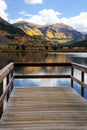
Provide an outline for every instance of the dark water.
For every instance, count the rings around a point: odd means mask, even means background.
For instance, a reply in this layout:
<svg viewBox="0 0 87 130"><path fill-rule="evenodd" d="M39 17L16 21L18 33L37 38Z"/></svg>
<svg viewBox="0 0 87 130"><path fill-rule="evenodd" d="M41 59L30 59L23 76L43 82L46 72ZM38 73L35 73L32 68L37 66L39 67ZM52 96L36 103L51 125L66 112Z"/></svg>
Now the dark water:
<svg viewBox="0 0 87 130"><path fill-rule="evenodd" d="M74 62L79 63L85 65L87 65L87 53L50 53L46 54L48 53L43 53L39 52L41 53L0 53L0 68L1 68L5 65L11 62L53 62L51 63L56 62Z"/></svg>
<svg viewBox="0 0 87 130"><path fill-rule="evenodd" d="M57 63L64 62L73 62L85 65L87 66L87 53L43 53L39 52L41 53L1 53L0 56L0 69L7 64L11 62L44 62L42 63L47 62ZM41 87L39 86L48 87L63 86L70 86L70 80L64 79L21 79L19 80L14 80L14 86L17 87L23 86L32 87ZM37 67L28 67L24 68L19 68L14 72L16 73L20 73L24 74L26 73L31 74L29 73L34 74L50 74L54 73L63 74L70 74L70 68L60 67L61 68L45 67L46 68L41 67L35 68ZM79 86L76 84L74 84L74 89L75 87L76 91L80 93L80 86ZM76 71L75 74L77 78L80 78L80 72L78 71ZM85 89L85 98L87 98L87 92ZM87 76L85 76L85 83L87 80Z"/></svg>

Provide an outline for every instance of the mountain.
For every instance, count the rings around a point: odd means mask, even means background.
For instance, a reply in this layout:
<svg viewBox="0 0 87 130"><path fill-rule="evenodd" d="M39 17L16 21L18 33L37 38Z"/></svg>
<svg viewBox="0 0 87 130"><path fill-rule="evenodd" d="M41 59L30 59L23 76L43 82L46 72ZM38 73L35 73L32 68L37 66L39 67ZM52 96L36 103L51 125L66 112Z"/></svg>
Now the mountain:
<svg viewBox="0 0 87 130"><path fill-rule="evenodd" d="M17 35L17 34L22 36L25 35L24 31L19 28L15 27L14 26L10 24L6 21L0 17L0 34L5 36L8 35Z"/></svg>
<svg viewBox="0 0 87 130"><path fill-rule="evenodd" d="M81 40L81 37L84 37L82 34L71 27L64 24L56 24L48 25L44 26L31 23L30 23L23 21L13 24L11 24L6 21L0 17L0 49L18 49L22 49L26 48L31 50L32 49L34 48L35 50L45 49L47 50L49 46L55 45L58 44L61 46L60 43L66 43L61 45L67 46L65 45L69 44L69 46L75 46L75 44L79 44L79 42L77 42ZM75 43L74 45L68 42L71 41L78 41L73 43ZM87 38L87 36L85 36L84 40ZM82 41L80 45L83 44Z"/></svg>
<svg viewBox="0 0 87 130"><path fill-rule="evenodd" d="M0 16L0 47L8 48L9 45L15 45L15 42L17 44L21 42L22 38L24 41L25 36L26 38L26 33L24 31L19 28L15 27L14 26L10 24L2 18Z"/></svg>
<svg viewBox="0 0 87 130"><path fill-rule="evenodd" d="M36 46L43 46L43 41L46 41L41 37L27 35L27 33L25 33L22 29L15 26L14 26L6 21L2 18L0 16L0 49L9 49L7 48L11 49L9 48L14 49L12 48L16 49L17 48L22 49L20 48L24 49L24 45L25 47ZM47 45L47 42L46 43Z"/></svg>
<svg viewBox="0 0 87 130"><path fill-rule="evenodd" d="M43 27L42 26L35 24L24 21L19 21L21 22L18 22L14 24L12 24L16 27L20 28L27 34L31 36L39 36L43 35L39 28Z"/></svg>
<svg viewBox="0 0 87 130"><path fill-rule="evenodd" d="M23 21L20 22L16 23L15 22L14 26L19 27L21 29L27 34L31 36L41 36L45 38L47 40L52 40L57 42L62 43L76 39L80 38L82 35L82 34L71 27L61 23L51 24L53 25L48 25L44 26L31 23Z"/></svg>
<svg viewBox="0 0 87 130"><path fill-rule="evenodd" d="M6 49L13 44L11 40L10 40L4 36L0 35L0 49Z"/></svg>

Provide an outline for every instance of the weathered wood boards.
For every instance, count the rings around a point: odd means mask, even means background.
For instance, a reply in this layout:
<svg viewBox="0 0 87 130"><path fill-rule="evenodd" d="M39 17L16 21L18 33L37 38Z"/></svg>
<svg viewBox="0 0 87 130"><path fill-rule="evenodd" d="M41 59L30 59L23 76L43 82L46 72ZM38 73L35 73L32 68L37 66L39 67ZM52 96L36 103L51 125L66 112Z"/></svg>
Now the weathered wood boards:
<svg viewBox="0 0 87 130"><path fill-rule="evenodd" d="M0 130L87 130L87 101L84 99L76 92L70 87L47 87L43 88L41 87L39 88L14 88L10 98L7 105L6 109L1 119L0 124Z"/></svg>

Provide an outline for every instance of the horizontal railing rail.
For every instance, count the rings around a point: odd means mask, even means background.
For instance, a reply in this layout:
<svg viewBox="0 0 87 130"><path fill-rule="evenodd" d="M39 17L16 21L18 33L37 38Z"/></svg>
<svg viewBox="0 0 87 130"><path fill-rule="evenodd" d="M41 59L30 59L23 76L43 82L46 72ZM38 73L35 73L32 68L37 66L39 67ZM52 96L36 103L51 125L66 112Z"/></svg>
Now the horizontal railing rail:
<svg viewBox="0 0 87 130"><path fill-rule="evenodd" d="M79 84L80 85L84 87L82 88L87 88L87 84L84 83L76 78L72 76L70 76L72 80Z"/></svg>
<svg viewBox="0 0 87 130"><path fill-rule="evenodd" d="M20 62L13 62L15 63L11 63L6 66L2 69L0 71L0 118L3 112L3 103L6 96L7 101L8 101L10 94L10 90L11 92L14 86L13 87L13 83L14 79L27 78L37 78L35 79L40 78L67 78L71 79L71 87L74 87L74 82L78 83L81 87L81 94L84 98L84 88L86 88L87 90L87 85L84 81L85 77L85 73L87 73L87 67L82 65L78 64L71 62L73 63L36 63ZM42 74L44 75L40 74L42 75L36 74L17 74L15 73L15 69L18 68L18 69L22 67L68 67L70 70L71 68L71 70L70 74L64 75L65 74L61 74L61 75L54 72L54 74ZM81 71L81 80L74 76L74 72L76 69L80 71ZM5 77L6 79L6 84L4 92L3 90L3 84Z"/></svg>
<svg viewBox="0 0 87 130"><path fill-rule="evenodd" d="M10 91L10 87L12 92L13 86L13 82L14 78L13 73L14 67L14 63L11 63L7 65L2 69L0 71L0 118L2 116L3 110L3 106L4 98L6 97L7 102L9 98L11 92ZM6 85L4 89L4 85L3 87L4 84L4 80L6 77Z"/></svg>
<svg viewBox="0 0 87 130"><path fill-rule="evenodd" d="M42 66L42 67L46 66L44 67L48 66L53 67L58 66L62 67L60 66L66 66L64 67L68 66L66 67L71 66L71 63L37 63L36 61L36 63L22 62L14 62L14 66L16 67L20 66L23 67L27 66L30 67L28 66L37 67Z"/></svg>
<svg viewBox="0 0 87 130"><path fill-rule="evenodd" d="M68 75L27 75L23 74L25 75L14 75L14 78L70 78L72 76Z"/></svg>
<svg viewBox="0 0 87 130"><path fill-rule="evenodd" d="M71 63L35 63L21 62L23 63L19 62L15 62L14 65L16 67L49 67L47 66L52 67L70 67L71 65ZM57 75L53 74L49 74L51 75L48 74L38 75L39 74L35 75L37 74L32 75L28 74L18 74L20 75L16 74L15 73L14 78L70 78L70 75L61 75L55 74Z"/></svg>
<svg viewBox="0 0 87 130"><path fill-rule="evenodd" d="M0 106L1 106L5 97L9 90L9 89L13 82L14 77L12 77L5 90L1 96L0 99ZM7 101L9 98L8 96L8 98Z"/></svg>
<svg viewBox="0 0 87 130"><path fill-rule="evenodd" d="M5 67L0 70L0 84L4 78L14 69L14 63L11 63L5 66Z"/></svg>
<svg viewBox="0 0 87 130"><path fill-rule="evenodd" d="M57 67L55 66L60 67L70 67L71 69L71 74L69 75L57 75L59 74L55 75L28 75L24 74L20 75L15 75L14 78L71 78L71 87L75 86L73 85L73 81L74 82L78 83L81 87L81 94L84 98L84 88L87 88L87 84L85 83L84 82L84 73L87 73L87 67L82 65L78 64L71 62L73 63L34 63L22 62L24 63L19 62L15 62L14 65L16 67L28 67L26 66L31 67L31 66L34 67L40 67L38 66L45 67L49 66L52 67ZM76 69L80 71L81 71L81 80L76 78L75 76L74 78L74 69Z"/></svg>
<svg viewBox="0 0 87 130"><path fill-rule="evenodd" d="M80 85L81 87L81 94L84 98L84 89L86 88L87 90L87 84L85 83L84 82L85 77L85 73L87 73L87 66L82 65L75 63L72 62L71 65L71 85L73 88L73 83L74 81ZM74 69L76 69L80 71L81 73L81 81L75 77L74 76Z"/></svg>
<svg viewBox="0 0 87 130"><path fill-rule="evenodd" d="M87 73L87 66L78 64L73 62L71 63L71 67L79 70L83 72Z"/></svg>

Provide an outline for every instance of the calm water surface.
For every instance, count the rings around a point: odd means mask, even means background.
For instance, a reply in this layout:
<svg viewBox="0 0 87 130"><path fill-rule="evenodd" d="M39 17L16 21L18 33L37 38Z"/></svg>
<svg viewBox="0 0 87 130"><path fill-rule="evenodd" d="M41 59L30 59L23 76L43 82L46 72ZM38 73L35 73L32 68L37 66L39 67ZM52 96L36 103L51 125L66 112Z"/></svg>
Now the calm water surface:
<svg viewBox="0 0 87 130"><path fill-rule="evenodd" d="M87 66L87 53L43 53L39 52L41 53L1 53L0 56L0 69L7 64L11 62L44 62L42 63L47 62L45 63L50 62L54 63L57 62L57 63L64 62L73 62L85 65ZM70 80L62 79L63 80L59 79L27 79L23 80L25 79L21 79L19 80L14 80L14 86L17 87L23 86L32 87L40 87L40 86L44 87L48 87L51 86L49 87L62 86L60 87L65 86L70 86ZM60 67L61 68L54 67L56 68L52 67L44 67L46 68L40 67L27 67L25 68L17 68L15 72L15 73L19 73L20 75L20 73L25 74L25 73L30 74L50 74L54 73L63 74L70 74L70 68ZM76 91L80 93L80 87L76 84L74 84L74 89L75 87ZM75 72L77 78L80 78L80 72L78 71ZM85 89L85 98L87 98L87 92ZM87 80L87 76L85 76L85 83Z"/></svg>
<svg viewBox="0 0 87 130"><path fill-rule="evenodd" d="M41 53L42 52L38 53L0 53L0 68L1 68L5 65L11 62L75 62L80 64L87 65L87 53L47 53L49 54L45 53Z"/></svg>

